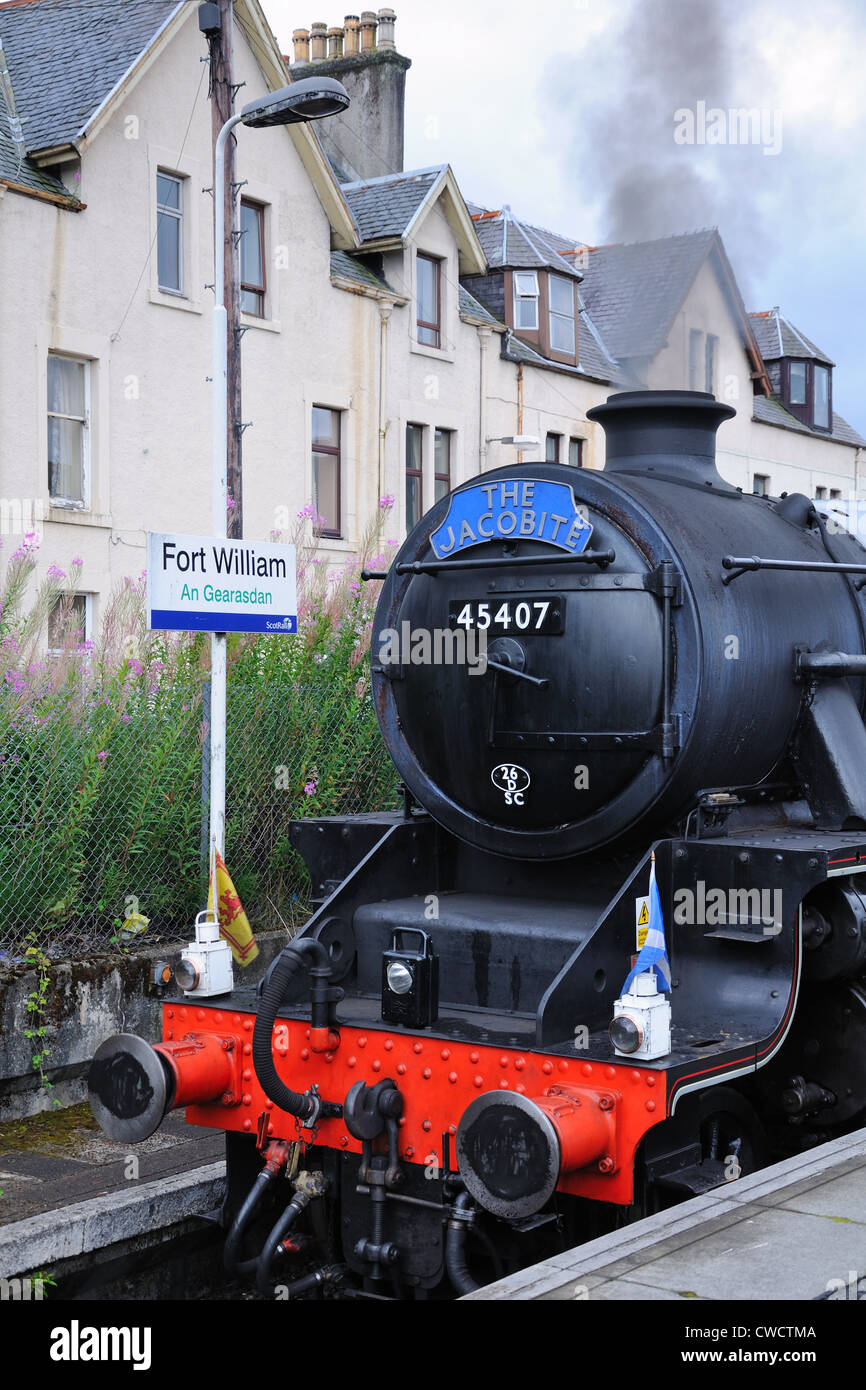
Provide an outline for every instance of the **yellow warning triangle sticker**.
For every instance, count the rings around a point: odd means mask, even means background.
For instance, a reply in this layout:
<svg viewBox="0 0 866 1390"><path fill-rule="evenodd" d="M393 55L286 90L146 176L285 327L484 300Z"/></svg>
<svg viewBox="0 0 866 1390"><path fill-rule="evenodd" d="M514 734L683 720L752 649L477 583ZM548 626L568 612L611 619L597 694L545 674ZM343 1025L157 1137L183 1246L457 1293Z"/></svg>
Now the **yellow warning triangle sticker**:
<svg viewBox="0 0 866 1390"><path fill-rule="evenodd" d="M648 925L649 921L649 916L647 904L643 902L638 919L638 926Z"/></svg>

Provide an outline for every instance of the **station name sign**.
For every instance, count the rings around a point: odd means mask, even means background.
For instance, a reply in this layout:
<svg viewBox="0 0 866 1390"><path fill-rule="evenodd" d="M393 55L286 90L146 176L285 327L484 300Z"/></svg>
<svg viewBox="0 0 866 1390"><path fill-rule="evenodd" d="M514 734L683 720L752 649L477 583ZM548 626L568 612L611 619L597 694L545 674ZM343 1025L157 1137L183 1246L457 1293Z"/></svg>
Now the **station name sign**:
<svg viewBox="0 0 866 1390"><path fill-rule="evenodd" d="M295 546L148 532L147 588L149 627L156 630L281 633L297 633L296 558Z"/></svg>
<svg viewBox="0 0 866 1390"><path fill-rule="evenodd" d="M429 537L436 558L443 559L486 541L500 540L536 540L576 554L586 547L593 529L586 517L585 510L577 508L572 489L569 484L535 479L510 479L475 485L452 494L448 511L442 523Z"/></svg>

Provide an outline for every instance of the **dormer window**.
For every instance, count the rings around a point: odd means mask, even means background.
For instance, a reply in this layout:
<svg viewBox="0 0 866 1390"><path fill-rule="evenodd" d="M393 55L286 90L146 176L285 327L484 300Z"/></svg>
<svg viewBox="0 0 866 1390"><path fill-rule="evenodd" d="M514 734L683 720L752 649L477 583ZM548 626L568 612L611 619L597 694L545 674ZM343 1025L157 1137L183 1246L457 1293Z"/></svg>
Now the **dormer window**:
<svg viewBox="0 0 866 1390"><path fill-rule="evenodd" d="M575 351L574 292L572 281L564 277L551 274L549 280L550 310L550 346L553 351L573 355Z"/></svg>
<svg viewBox="0 0 866 1390"><path fill-rule="evenodd" d="M514 326L516 330L524 329L537 330L539 326L538 309L539 290L537 272L514 272Z"/></svg>
<svg viewBox="0 0 866 1390"><path fill-rule="evenodd" d="M830 368L811 359L805 360L783 358L781 384L784 403L791 413L804 424L816 430L830 431L832 427L831 382Z"/></svg>

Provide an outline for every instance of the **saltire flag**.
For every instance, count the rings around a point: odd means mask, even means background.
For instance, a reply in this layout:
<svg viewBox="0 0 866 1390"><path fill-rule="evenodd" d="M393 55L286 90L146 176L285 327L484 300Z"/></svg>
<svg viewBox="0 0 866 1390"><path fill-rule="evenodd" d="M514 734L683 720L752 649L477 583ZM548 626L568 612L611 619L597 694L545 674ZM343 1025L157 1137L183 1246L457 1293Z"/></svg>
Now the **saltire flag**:
<svg viewBox="0 0 866 1390"><path fill-rule="evenodd" d="M218 851L214 847L208 893L208 912L214 914L214 867L216 877L220 934L230 945L234 959L242 967L248 966L258 955L258 948L249 923L224 862Z"/></svg>
<svg viewBox="0 0 866 1390"><path fill-rule="evenodd" d="M622 989L621 994L626 994L635 977L652 968L656 971L659 990L669 992L671 988L671 971L666 949L663 918L655 871L655 855L653 851L651 862L649 889L649 923L645 940L633 967Z"/></svg>

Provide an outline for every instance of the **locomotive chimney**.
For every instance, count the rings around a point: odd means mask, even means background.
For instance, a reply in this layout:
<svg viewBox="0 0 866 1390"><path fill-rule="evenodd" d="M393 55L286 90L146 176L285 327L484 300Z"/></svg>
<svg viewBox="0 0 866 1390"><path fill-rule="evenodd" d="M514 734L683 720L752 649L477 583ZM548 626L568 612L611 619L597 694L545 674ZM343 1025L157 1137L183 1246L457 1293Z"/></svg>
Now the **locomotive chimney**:
<svg viewBox="0 0 866 1390"><path fill-rule="evenodd" d="M732 407L718 402L711 393L683 391L637 391L614 394L603 404L588 411L587 418L599 421L604 427L606 439L605 472L629 475L646 475L686 484L711 486L721 492L736 493L736 489L722 478L716 467L716 433L720 425L736 413Z"/></svg>

